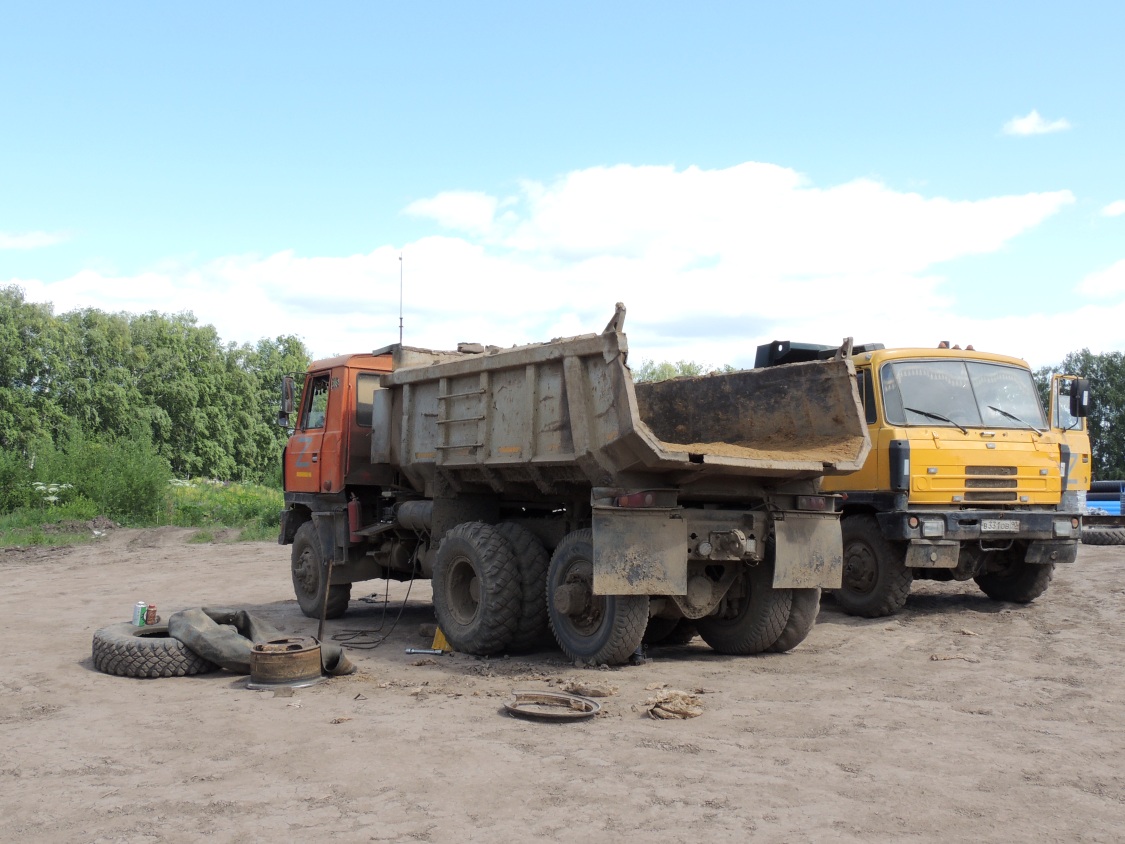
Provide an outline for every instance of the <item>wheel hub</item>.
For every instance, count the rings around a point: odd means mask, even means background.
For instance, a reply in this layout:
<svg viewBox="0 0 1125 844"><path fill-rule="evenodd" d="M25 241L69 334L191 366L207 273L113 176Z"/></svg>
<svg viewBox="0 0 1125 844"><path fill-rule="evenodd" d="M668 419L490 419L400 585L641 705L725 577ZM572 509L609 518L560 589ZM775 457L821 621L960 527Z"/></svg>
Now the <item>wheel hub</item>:
<svg viewBox="0 0 1125 844"><path fill-rule="evenodd" d="M848 548L844 563L843 578L843 586L851 591L863 594L870 593L874 588L877 577L877 567L875 556L871 550L865 546L855 545Z"/></svg>
<svg viewBox="0 0 1125 844"><path fill-rule="evenodd" d="M310 550L305 549L300 556L295 571L296 578L302 590L306 593L311 595L316 593L319 585L319 574L318 567Z"/></svg>

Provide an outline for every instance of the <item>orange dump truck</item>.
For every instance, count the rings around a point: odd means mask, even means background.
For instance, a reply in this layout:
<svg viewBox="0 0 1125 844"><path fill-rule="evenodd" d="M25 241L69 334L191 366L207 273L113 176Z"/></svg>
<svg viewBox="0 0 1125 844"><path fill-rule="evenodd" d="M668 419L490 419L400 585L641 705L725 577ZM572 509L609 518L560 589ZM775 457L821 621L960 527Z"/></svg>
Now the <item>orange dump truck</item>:
<svg viewBox="0 0 1125 844"><path fill-rule="evenodd" d="M279 542L292 545L292 578L300 607L309 616L340 617L347 609L353 581L431 578L436 616L447 639L458 651L480 654L534 649L551 637L575 661L612 664L627 661L649 636L690 623L713 649L734 655L787 650L803 640L814 623L821 588L840 586L842 554L836 499L817 490L824 473L853 471L862 466L869 444L851 360L841 357L787 368L788 372L748 371L635 386L628 367L622 305L603 332L508 349L463 346L453 353L398 346L312 363L298 403L291 381L283 397L282 421L294 428L284 455L285 500Z"/></svg>

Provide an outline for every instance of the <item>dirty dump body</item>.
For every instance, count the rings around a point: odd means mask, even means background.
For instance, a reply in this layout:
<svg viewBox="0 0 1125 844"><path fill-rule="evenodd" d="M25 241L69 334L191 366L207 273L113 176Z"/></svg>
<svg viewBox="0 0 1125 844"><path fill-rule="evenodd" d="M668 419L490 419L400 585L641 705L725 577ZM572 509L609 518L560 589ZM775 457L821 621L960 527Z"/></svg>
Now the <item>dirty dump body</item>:
<svg viewBox="0 0 1125 844"><path fill-rule="evenodd" d="M417 351L390 347L391 365L372 398L371 476L383 480L376 488L349 492L359 503L360 518L333 533L333 589L367 577L433 577L435 609L447 638L457 649L482 654L541 645L547 629L572 659L622 663L637 649L645 632L694 623L711 646L732 653L755 653L777 643L794 591L839 585L842 557L834 501L817 494L818 478L826 472L851 471L861 465L869 447L849 360L805 363L782 379L775 372L737 372L634 387L627 365L622 308L604 332L500 351L494 349L432 363ZM282 537L295 534L303 514L288 507Z"/></svg>

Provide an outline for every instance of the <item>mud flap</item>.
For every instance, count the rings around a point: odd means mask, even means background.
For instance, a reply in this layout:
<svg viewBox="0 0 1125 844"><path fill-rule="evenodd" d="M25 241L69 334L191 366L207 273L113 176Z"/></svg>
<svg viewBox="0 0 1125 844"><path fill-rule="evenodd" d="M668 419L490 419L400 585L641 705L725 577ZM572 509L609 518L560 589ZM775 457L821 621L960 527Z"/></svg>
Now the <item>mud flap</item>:
<svg viewBox="0 0 1125 844"><path fill-rule="evenodd" d="M957 568L960 551L960 543L955 541L936 541L921 541L908 543L904 566L908 568Z"/></svg>
<svg viewBox="0 0 1125 844"><path fill-rule="evenodd" d="M679 508L629 508L595 506L593 510L593 592L599 595L685 595L687 591L687 528Z"/></svg>
<svg viewBox="0 0 1125 844"><path fill-rule="evenodd" d="M1029 543L1025 559L1025 563L1042 565L1053 564L1067 564L1075 562L1078 549L1078 542L1074 540L1065 540L1061 541L1033 541Z"/></svg>
<svg viewBox="0 0 1125 844"><path fill-rule="evenodd" d="M774 529L776 544L776 555L773 582L775 588L818 588L837 589L842 585L843 560L841 531L838 514L828 514L785 511L775 516Z"/></svg>

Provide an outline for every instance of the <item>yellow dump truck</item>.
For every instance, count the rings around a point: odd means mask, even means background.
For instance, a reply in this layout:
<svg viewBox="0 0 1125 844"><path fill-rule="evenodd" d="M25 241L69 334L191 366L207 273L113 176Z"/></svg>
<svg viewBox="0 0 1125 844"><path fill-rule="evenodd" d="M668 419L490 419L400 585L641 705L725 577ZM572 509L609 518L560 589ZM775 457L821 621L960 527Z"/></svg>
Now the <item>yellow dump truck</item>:
<svg viewBox="0 0 1125 844"><path fill-rule="evenodd" d="M871 617L891 615L904 605L914 579L975 581L984 593L996 600L1030 603L1047 589L1056 565L1075 561L1081 528L1081 495L1090 483L1090 444L1083 425L1090 395L1086 380L1056 375L1046 415L1028 364L1017 358L952 347L885 349L880 343L851 348L872 448L860 471L824 478L821 490L841 494L844 570L841 587L834 592L839 607L850 614ZM837 347L776 341L758 348L756 367L784 366L831 356Z"/></svg>

